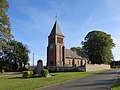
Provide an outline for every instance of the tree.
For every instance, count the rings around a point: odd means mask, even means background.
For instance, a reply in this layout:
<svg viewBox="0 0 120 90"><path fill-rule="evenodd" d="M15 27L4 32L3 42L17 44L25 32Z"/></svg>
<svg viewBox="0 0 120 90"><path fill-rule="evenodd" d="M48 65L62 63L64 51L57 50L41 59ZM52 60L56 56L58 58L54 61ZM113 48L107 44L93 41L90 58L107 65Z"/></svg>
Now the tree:
<svg viewBox="0 0 120 90"><path fill-rule="evenodd" d="M82 53L83 49L82 47L71 47L70 49L73 51L81 51Z"/></svg>
<svg viewBox="0 0 120 90"><path fill-rule="evenodd" d="M22 44L22 43L15 40L13 40L12 43L13 48L12 53L13 58L12 58L15 64L16 63L17 64L18 63L20 67L21 70L24 64L24 68L25 66L28 62L29 60L29 56L28 55L30 51L29 50L27 46L27 45Z"/></svg>
<svg viewBox="0 0 120 90"><path fill-rule="evenodd" d="M7 1L5 0L0 0L0 47L2 47L2 45L5 45L7 41L8 41L12 38L10 26L9 18L7 14L6 13L9 7L9 5Z"/></svg>
<svg viewBox="0 0 120 90"><path fill-rule="evenodd" d="M6 66L6 62L4 58L5 54L3 53L9 51L9 47L10 48L8 44L8 43L13 36L12 37L11 32L9 18L6 13L9 7L9 5L7 1L5 0L0 0L0 62L2 63L0 63L2 66L0 69L1 70L4 66L5 64Z"/></svg>
<svg viewBox="0 0 120 90"><path fill-rule="evenodd" d="M1 62L3 66L4 65L5 66L7 70L17 70L19 65L20 67L20 71L24 65L24 67L25 69L25 65L28 63L29 59L29 56L28 55L30 51L29 51L27 46L23 44L22 43L15 40L11 40L11 42L9 44L10 48L11 47L9 51L7 51L4 49L3 48L4 54L1 60L3 61Z"/></svg>
<svg viewBox="0 0 120 90"><path fill-rule="evenodd" d="M112 60L114 58L112 52L112 50L111 49L116 46L115 45L113 42L113 38L112 40L111 35L101 31L92 31L88 33L84 39L86 41L82 41L83 48L85 52L86 52L89 57L89 58L91 61L91 63L96 64L94 63L101 64L109 64Z"/></svg>

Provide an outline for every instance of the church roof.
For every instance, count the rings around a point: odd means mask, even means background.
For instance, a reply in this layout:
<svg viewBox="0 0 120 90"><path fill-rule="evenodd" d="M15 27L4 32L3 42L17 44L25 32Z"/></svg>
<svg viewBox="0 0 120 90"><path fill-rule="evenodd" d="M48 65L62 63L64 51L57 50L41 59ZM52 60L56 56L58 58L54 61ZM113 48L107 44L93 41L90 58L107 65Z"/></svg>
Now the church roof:
<svg viewBox="0 0 120 90"><path fill-rule="evenodd" d="M72 51L73 50L67 49L65 49L65 53L67 58L82 58L82 57L77 55L77 53Z"/></svg>
<svg viewBox="0 0 120 90"><path fill-rule="evenodd" d="M55 35L59 35L63 36L63 35L59 26L56 20L55 23L49 36Z"/></svg>
<svg viewBox="0 0 120 90"><path fill-rule="evenodd" d="M80 56L85 59L85 58L89 58L88 57L84 52L80 51L77 52L76 50L71 50L74 52L79 56Z"/></svg>
<svg viewBox="0 0 120 90"><path fill-rule="evenodd" d="M88 58L88 56L83 52L78 52L80 53L76 53L83 58Z"/></svg>

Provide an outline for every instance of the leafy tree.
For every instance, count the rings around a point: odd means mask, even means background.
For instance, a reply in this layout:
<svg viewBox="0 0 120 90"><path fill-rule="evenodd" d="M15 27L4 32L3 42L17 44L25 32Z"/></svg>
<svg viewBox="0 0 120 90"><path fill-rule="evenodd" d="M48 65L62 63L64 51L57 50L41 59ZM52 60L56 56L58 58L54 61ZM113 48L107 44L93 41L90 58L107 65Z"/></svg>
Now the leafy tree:
<svg viewBox="0 0 120 90"><path fill-rule="evenodd" d="M9 7L9 5L7 1L8 0L0 0L0 64L1 66L0 71L4 66L5 64L6 66L6 62L4 58L5 58L5 56L4 52L7 53L8 52L10 48L8 44L8 43L13 36L12 37L11 32L9 18L6 13Z"/></svg>
<svg viewBox="0 0 120 90"><path fill-rule="evenodd" d="M10 51L6 51L6 47L4 50L3 48L4 54L1 59L1 60L0 64L1 62L2 64L1 68L3 65L5 66L7 70L17 70L19 65L20 67L20 71L24 65L25 68L25 66L28 62L29 60L29 56L28 55L30 51L28 49L26 45L22 44L22 43L15 40L11 40L11 43L10 41L9 46L12 47L8 50Z"/></svg>
<svg viewBox="0 0 120 90"><path fill-rule="evenodd" d="M13 50L12 51L14 63L18 63L20 66L20 70L23 66L24 64L24 68L27 63L28 63L29 59L29 56L28 55L30 51L29 51L28 47L20 42L13 40L12 42Z"/></svg>
<svg viewBox="0 0 120 90"><path fill-rule="evenodd" d="M81 47L71 47L70 49L73 51L83 51L83 48Z"/></svg>
<svg viewBox="0 0 120 90"><path fill-rule="evenodd" d="M2 47L2 45L5 45L7 41L8 41L12 38L10 26L9 18L7 14L6 13L9 7L9 5L7 1L5 0L0 0L0 47Z"/></svg>
<svg viewBox="0 0 120 90"><path fill-rule="evenodd" d="M112 52L112 50L111 49L116 46L115 45L113 42L113 38L112 40L111 35L101 31L92 31L88 33L84 39L86 41L82 41L83 48L89 57L89 58L91 61L91 63L96 64L94 63L101 64L106 64L110 63L113 58L114 58Z"/></svg>

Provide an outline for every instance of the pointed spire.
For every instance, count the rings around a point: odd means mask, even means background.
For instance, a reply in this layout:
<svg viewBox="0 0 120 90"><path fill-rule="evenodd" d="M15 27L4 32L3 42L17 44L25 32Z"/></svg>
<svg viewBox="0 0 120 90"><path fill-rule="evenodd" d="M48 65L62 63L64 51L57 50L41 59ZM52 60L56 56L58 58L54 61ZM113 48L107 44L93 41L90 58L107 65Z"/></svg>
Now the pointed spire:
<svg viewBox="0 0 120 90"><path fill-rule="evenodd" d="M51 32L49 36L55 35L59 35L63 36L63 35L59 26L57 22L57 20L56 20Z"/></svg>

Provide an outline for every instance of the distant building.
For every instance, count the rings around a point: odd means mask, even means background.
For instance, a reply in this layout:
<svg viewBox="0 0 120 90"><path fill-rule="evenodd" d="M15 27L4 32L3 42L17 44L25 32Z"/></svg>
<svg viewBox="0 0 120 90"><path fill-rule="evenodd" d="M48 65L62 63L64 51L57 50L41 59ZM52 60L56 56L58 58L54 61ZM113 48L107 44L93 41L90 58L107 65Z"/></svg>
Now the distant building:
<svg viewBox="0 0 120 90"><path fill-rule="evenodd" d="M63 35L57 22L56 20L55 23L49 36L48 35L48 40L47 55L47 65L48 67L53 66L84 66L86 62L87 64L89 60L85 54L85 53L82 52L78 54L78 53L73 51L69 49L65 49L64 42L64 35Z"/></svg>

